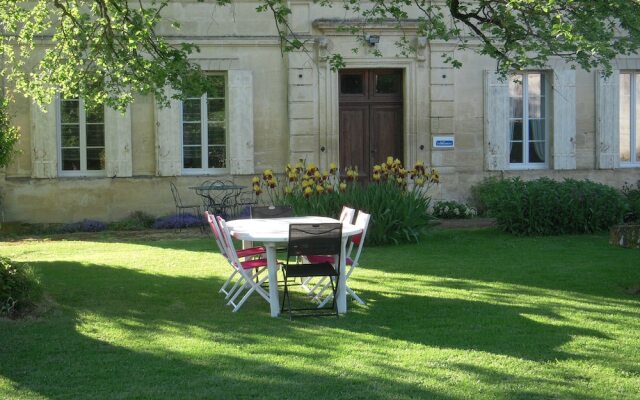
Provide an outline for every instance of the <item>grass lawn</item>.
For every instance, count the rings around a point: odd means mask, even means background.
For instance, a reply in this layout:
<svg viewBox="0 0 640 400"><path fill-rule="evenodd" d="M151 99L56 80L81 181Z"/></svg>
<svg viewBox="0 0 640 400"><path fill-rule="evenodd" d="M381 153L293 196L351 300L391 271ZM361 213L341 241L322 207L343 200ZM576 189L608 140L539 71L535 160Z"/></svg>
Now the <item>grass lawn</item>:
<svg viewBox="0 0 640 400"><path fill-rule="evenodd" d="M126 242L109 240L34 240L0 243L0 254L35 265L53 304L40 318L18 321L0 320L0 399L69 398L148 399L247 398L255 399L328 398L361 399L640 399L640 295L634 293L640 286L640 251L610 247L605 235L568 236L545 238L515 238L490 229L474 230L443 230L431 232L419 245L365 248L361 266L349 282L367 303L364 307L349 301L350 312L345 317L294 320L270 318L268 304L255 294L238 313L232 313L217 291L230 272L209 238Z"/></svg>

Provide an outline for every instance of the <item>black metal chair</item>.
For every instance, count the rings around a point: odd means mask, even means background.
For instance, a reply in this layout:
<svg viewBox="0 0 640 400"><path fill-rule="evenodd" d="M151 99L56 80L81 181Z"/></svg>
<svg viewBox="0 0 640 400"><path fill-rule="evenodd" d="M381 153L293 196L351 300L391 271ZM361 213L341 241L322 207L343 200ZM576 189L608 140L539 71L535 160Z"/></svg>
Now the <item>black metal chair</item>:
<svg viewBox="0 0 640 400"><path fill-rule="evenodd" d="M284 292L282 310L289 312L289 319L293 318L293 311L307 311L306 314L296 314L296 316L315 316L338 315L336 304L336 293L340 272L339 261L334 266L329 262L312 263L303 261L309 256L330 254L336 256L335 261L340 259L342 234L342 223L323 223L321 224L290 224L289 231L289 238L286 262L281 265L284 278ZM289 292L289 280L306 277L329 277L333 293L333 300L330 308L323 308L313 307L292 309L291 304L291 296ZM334 312L326 313L330 309Z"/></svg>
<svg viewBox="0 0 640 400"><path fill-rule="evenodd" d="M176 230L180 231L184 223L185 219L185 215L187 215L189 210L193 210L193 215L197 216L198 218L202 219L202 215L200 213L200 206L193 204L185 204L183 203L178 190L174 183L170 181L170 187L173 197L175 203L177 223ZM204 221L199 226L201 231L204 232Z"/></svg>
<svg viewBox="0 0 640 400"><path fill-rule="evenodd" d="M252 206L250 209L252 219L260 218L261 219L276 218L295 217L293 210L291 206Z"/></svg>

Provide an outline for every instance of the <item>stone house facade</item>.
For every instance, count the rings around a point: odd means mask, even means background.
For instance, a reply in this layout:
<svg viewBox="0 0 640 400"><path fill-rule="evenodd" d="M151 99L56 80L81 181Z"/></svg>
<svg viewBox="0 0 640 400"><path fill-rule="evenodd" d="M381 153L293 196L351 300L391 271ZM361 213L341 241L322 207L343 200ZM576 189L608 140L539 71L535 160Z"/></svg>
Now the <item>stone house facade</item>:
<svg viewBox="0 0 640 400"><path fill-rule="evenodd" d="M598 71L573 70L559 60L540 70L515 72L512 80L500 81L494 73L495 61L470 51L459 52L453 44L415 37L415 29L409 21L403 30L416 44L417 54L399 58L394 42L401 37L392 25L373 26L371 45L358 45L350 35L337 29L345 12L338 8L323 8L309 1L292 1L291 27L309 43L308 52L283 53L270 15L255 13L256 2L242 1L223 7L208 3L179 1L171 3L164 13L182 24L178 33L167 22L158 29L173 42L191 41L202 49L192 59L215 79L218 92L171 103L170 107L160 108L151 97L138 97L125 114L108 109L97 113L83 109L82 99L57 99L44 110L20 98L12 111L21 130L20 155L0 175L4 221L45 222L69 222L87 218L115 221L138 209L157 216L174 211L169 182L175 182L184 197L197 197L187 188L207 179L229 179L247 186L251 177L268 167L280 173L286 163L302 158L326 168L332 162L360 165L363 171L392 154L410 165L419 160L439 169L442 181L433 198L466 200L472 185L492 175L589 179L617 186L640 179L640 98L640 56L619 58L612 76L604 80ZM344 54L347 69L333 72L323 58L334 51ZM461 69L454 69L443 60L452 53L464 63ZM374 49L381 50L383 57L374 56Z"/></svg>

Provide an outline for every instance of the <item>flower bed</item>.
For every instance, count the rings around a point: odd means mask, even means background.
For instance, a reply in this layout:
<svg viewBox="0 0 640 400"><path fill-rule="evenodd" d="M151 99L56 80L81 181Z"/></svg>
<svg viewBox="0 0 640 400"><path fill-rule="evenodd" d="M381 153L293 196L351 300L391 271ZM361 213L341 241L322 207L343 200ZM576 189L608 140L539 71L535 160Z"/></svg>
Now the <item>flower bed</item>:
<svg viewBox="0 0 640 400"><path fill-rule="evenodd" d="M432 217L428 211L431 198L428 194L429 188L439 183L439 174L437 170L427 167L421 162L416 163L412 169L406 169L398 159L389 156L384 163L374 166L369 184L359 182L359 170L347 166L341 179L337 166L333 163L329 164L329 169L323 172L313 163L306 164L301 160L294 165L287 165L280 180L271 169L265 170L261 176L253 177L253 191L258 196L263 196L262 202L277 205L288 205L292 207L296 215L322 215L336 218L344 205L372 214L372 219L367 238L370 243L377 244L416 242L423 230L427 228Z"/></svg>

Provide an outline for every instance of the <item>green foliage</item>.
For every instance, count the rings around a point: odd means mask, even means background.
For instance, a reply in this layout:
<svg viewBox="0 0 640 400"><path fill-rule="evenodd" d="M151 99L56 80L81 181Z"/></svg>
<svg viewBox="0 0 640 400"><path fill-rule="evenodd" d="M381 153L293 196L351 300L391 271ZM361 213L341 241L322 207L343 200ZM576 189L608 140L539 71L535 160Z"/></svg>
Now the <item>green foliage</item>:
<svg viewBox="0 0 640 400"><path fill-rule="evenodd" d="M32 309L42 296L42 290L39 279L33 270L29 265L12 261L5 257L0 257L0 316L9 317L15 317Z"/></svg>
<svg viewBox="0 0 640 400"><path fill-rule="evenodd" d="M351 185L343 192L338 191L308 198L300 193L291 193L278 199L278 204L292 206L296 215L322 215L337 218L343 205L367 212L372 216L367 237L368 243L376 245L393 244L412 242L418 242L421 235L428 226L432 218L428 211L430 203L430 197L424 195L421 190L406 190L390 181L380 183Z"/></svg>
<svg viewBox="0 0 640 400"><path fill-rule="evenodd" d="M17 91L43 104L49 103L57 90L66 96L82 96L88 104L105 104L122 109L133 100L133 93L152 94L163 103L167 101L166 85L180 93L197 91L201 93L209 87L198 66L188 62L189 55L200 50L195 44L170 44L155 28L170 16L162 15L170 0L130 3L122 1L97 0L16 2L11 0L0 0L0 19L3 33L0 37L0 53L4 59L0 72ZM358 44L352 51L360 51L363 46L379 56L380 51L365 44L368 31L377 24L387 24L394 20L401 37L395 42L401 56L415 54L417 46L413 37L407 37L403 25L409 20L417 23L417 36L430 40L453 41L460 47L488 55L498 60L498 69L503 73L528 67L544 67L550 57L559 57L588 69L599 66L610 72L612 59L619 54L634 54L640 46L640 5L637 1L619 0L543 0L539 1L523 0L467 2L451 1L444 2L393 0L376 0L369 2L350 0L339 5L351 16L339 28L354 35ZM289 23L292 12L289 3L279 0L259 0L255 11L272 14L284 51L309 50L310 38L296 36ZM329 54L325 58L334 69L344 67L344 58L339 54ZM42 37L51 37L51 45L42 57L34 50ZM456 67L462 66L456 56L446 55L446 60ZM333 1L319 0L320 7L337 7ZM232 0L214 0L220 6L231 4ZM170 25L178 31L181 23L172 21ZM473 41L479 41L480 46L467 46Z"/></svg>
<svg viewBox="0 0 640 400"><path fill-rule="evenodd" d="M280 205L290 205L297 215L319 215L337 218L343 205L364 211L372 215L367 238L368 243L380 245L393 243L416 242L432 218L428 212L431 198L427 194L432 185L439 183L440 178L437 170L427 167L419 160L410 171L405 168L400 160L389 156L384 163L374 166L371 175L372 183L359 183L359 173L356 167L347 167L344 174L345 180L340 180L336 163L330 163L328 171L322 172L312 163L306 166L304 161L300 160L294 165L287 165L283 184L278 185L278 180L271 169L264 170L262 177L257 176L253 178L253 191L258 196L266 191L272 203Z"/></svg>
<svg viewBox="0 0 640 400"><path fill-rule="evenodd" d="M594 232L604 230L621 221L626 208L625 202L619 192L608 186L587 180L580 181L569 179L560 182L545 178L528 181L524 181L519 178L503 179L492 178L486 180L475 187L474 192L482 206L488 210L488 214L496 218L499 227L507 232L519 235L545 235Z"/></svg>
<svg viewBox="0 0 640 400"><path fill-rule="evenodd" d="M455 219L472 218L477 215L477 211L473 208L468 206L465 204L455 201L439 201L434 205L433 210L433 215L438 218L445 219Z"/></svg>
<svg viewBox="0 0 640 400"><path fill-rule="evenodd" d="M417 36L430 40L441 40L455 42L459 49L468 49L498 60L498 70L503 76L514 70L530 68L544 68L551 57L559 57L573 65L588 69L601 67L608 73L612 72L611 61L619 54L635 54L640 45L640 2L624 0L599 1L587 0L537 0L484 1L464 2L459 1L435 2L420 0L411 3L404 0L375 0L368 2L355 0L342 3L347 12L358 17L342 24L341 29L354 35L361 46L351 49L355 52L366 46L365 41L368 32L378 24L387 24L394 20L396 29L403 35L395 44L403 56L416 52L416 43L404 34L403 27L410 18L417 22ZM456 55L445 55L445 61L458 68L462 65Z"/></svg>
<svg viewBox="0 0 640 400"><path fill-rule="evenodd" d="M7 109L8 107L8 101L4 98L0 96L0 168L6 167L16 153L16 145L19 139L19 130L11 124L10 116Z"/></svg>
<svg viewBox="0 0 640 400"><path fill-rule="evenodd" d="M142 230L149 229L153 227L155 220L155 218L141 211L135 211L128 215L127 217L123 219L109 224L108 227L109 230L119 231Z"/></svg>
<svg viewBox="0 0 640 400"><path fill-rule="evenodd" d="M166 85L180 93L197 91L201 93L209 87L198 66L188 62L188 55L199 49L191 44L172 45L162 36L155 33L156 25L163 19L162 12L169 0L163 0L141 3L131 6L127 2L99 0L95 1L80 0L69 2L39 0L31 3L0 0L0 17L3 33L0 37L0 54L4 57L0 72L11 83L14 90L42 104L50 103L57 91L66 97L83 97L88 106L102 103L121 110L132 101L134 93L152 94L162 103L167 103ZM42 56L34 50L41 38L51 36L51 44Z"/></svg>
<svg viewBox="0 0 640 400"><path fill-rule="evenodd" d="M628 213L625 217L625 221L630 222L640 222L640 180L638 180L635 189L631 184L625 183L622 189L622 193L626 200L628 205Z"/></svg>

